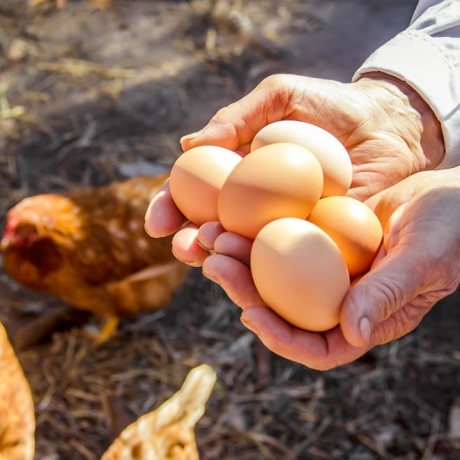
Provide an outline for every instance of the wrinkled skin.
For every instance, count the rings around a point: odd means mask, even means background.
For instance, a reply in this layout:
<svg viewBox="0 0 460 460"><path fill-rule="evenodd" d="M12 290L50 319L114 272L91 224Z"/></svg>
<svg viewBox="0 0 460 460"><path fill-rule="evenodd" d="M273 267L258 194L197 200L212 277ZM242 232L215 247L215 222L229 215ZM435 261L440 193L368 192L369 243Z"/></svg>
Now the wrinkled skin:
<svg viewBox="0 0 460 460"><path fill-rule="evenodd" d="M353 361L375 346L389 342L412 331L436 302L455 290L460 281L460 227L458 220L460 209L460 168L450 170L422 172L405 179L388 190L380 193L366 202L375 210L385 227L383 244L369 272L354 283L343 303L341 313L341 325L325 333L315 333L303 331L289 325L264 305L254 286L248 264L251 243L240 236L226 232L216 223L205 224L200 230L199 239L220 254L212 254L204 261L203 270L204 274L222 286L232 300L243 309L241 320L249 329L253 330L267 347L277 354L315 369L326 370Z"/></svg>
<svg viewBox="0 0 460 460"><path fill-rule="evenodd" d="M219 284L243 310L241 320L275 353L317 369L327 369L352 361L374 346L402 336L413 329L436 301L454 290L458 282L450 273L455 273L445 258L437 259L437 254L457 249L454 236L449 233L454 224L446 221L453 215L440 205L455 200L456 177L449 176L453 189L430 188L427 184L450 172L428 172L440 163L444 151L440 127L433 114L414 92L393 79L374 74L351 85L288 75L278 75L267 79L245 98L219 111L202 131L182 138L184 151L199 145L219 145L246 154L253 136L266 124L283 119L292 119L314 123L335 135L347 148L353 164L353 183L348 195L367 202L384 219L389 220L385 233L385 242L371 271L355 284L343 304L341 322L342 326L323 334L305 332L293 328L265 307L254 286L248 266L251 241L226 231L216 222L207 223L200 228L186 222L173 202L167 184L151 203L146 215L146 229L154 238L175 232L173 250L177 258L191 265L202 266L204 274ZM419 273L418 266L434 267L433 259L444 263L430 279L428 267ZM447 234L444 252L440 246L440 232ZM436 221L425 220L433 211L438 217ZM420 181L420 186L414 187L413 180ZM409 176L420 171L427 171L420 175ZM438 185L446 185L443 177Z"/></svg>
<svg viewBox="0 0 460 460"><path fill-rule="evenodd" d="M412 89L398 80L383 74L372 73L357 82L349 84L292 75L275 75L266 79L250 93L239 101L218 111L205 128L199 132L185 137L181 141L184 151L200 145L218 145L238 152L243 155L248 153L251 140L260 129L270 123L285 119L297 120L312 123L325 129L338 138L348 150L353 164L353 181L349 195L362 200L370 197L416 172L433 169L441 162L444 150L440 125L429 108ZM174 254L181 260L193 266L201 266L208 253L197 244L196 236L198 229L190 224L182 228L185 219L174 205L167 182L162 190L153 200L146 215L146 230L153 237L165 236L180 230L175 236L173 243Z"/></svg>

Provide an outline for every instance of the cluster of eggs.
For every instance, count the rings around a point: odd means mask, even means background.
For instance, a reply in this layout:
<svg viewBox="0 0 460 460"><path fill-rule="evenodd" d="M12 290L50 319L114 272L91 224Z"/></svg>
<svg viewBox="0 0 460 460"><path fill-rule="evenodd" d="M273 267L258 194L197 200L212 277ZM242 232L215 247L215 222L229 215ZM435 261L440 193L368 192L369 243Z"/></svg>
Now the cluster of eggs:
<svg viewBox="0 0 460 460"><path fill-rule="evenodd" d="M209 221L219 221L226 230L253 240L250 261L250 267L255 285L262 298L271 309L294 326L311 331L325 331L339 324L340 307L354 277L364 274L370 267L381 243L383 233L380 221L370 208L358 200L345 196L351 185L352 177L352 165L347 151L338 139L328 132L312 124L286 120L269 124L258 132L251 143L250 153L243 157L230 150L210 145L192 148L179 157L171 170L170 187L174 202L188 220L199 226Z"/></svg>

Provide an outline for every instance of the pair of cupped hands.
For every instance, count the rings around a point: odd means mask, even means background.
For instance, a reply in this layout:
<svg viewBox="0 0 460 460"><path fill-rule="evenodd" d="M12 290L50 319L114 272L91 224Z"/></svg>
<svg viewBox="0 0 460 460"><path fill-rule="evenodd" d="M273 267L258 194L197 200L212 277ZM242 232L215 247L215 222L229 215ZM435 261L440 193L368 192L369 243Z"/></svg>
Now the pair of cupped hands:
<svg viewBox="0 0 460 460"><path fill-rule="evenodd" d="M221 286L232 300L242 309L241 320L274 353L318 370L327 370L353 361L375 346L394 340L412 331L435 303L455 290L460 280L460 168L436 170L444 155L444 144L440 124L429 107L412 88L399 80L381 73L371 73L351 84L292 75L274 75L264 80L249 94L237 102L219 110L202 131L184 137L181 142L184 151L200 145L221 146L245 155L255 134L267 124L285 119L309 122L327 130L341 141L349 152L353 165L353 180L348 195L363 201L372 208L381 221L384 231L383 243L369 272L353 283L341 307L340 325L324 333L310 332L294 328L265 306L253 283L249 266L251 241L238 235L226 232L218 222L209 222L200 227L187 223L173 202L167 182L152 201L146 214L146 230L153 237L162 237L176 232L173 241L173 252L178 259L192 266L202 266L204 275Z"/></svg>

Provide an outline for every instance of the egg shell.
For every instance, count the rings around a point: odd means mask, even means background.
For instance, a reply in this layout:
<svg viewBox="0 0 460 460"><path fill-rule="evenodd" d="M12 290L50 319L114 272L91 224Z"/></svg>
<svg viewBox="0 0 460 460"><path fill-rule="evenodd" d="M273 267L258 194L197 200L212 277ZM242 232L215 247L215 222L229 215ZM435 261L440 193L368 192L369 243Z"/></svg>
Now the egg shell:
<svg viewBox="0 0 460 460"><path fill-rule="evenodd" d="M301 329L312 331L326 331L336 326L339 322L341 304L350 287L350 280L345 262L337 246L325 232L308 221L295 218L284 218L269 223L259 232L252 246L250 263L254 283L264 302L281 317L291 324Z"/></svg>
<svg viewBox="0 0 460 460"><path fill-rule="evenodd" d="M170 189L173 200L178 208L187 219L199 226L207 222L218 220L217 203L219 192L225 181L232 170L241 160L241 156L230 150L215 146L200 146L191 149L182 154L173 165L170 175Z"/></svg>
<svg viewBox="0 0 460 460"><path fill-rule="evenodd" d="M251 151L258 149L269 144L281 142L289 142L298 144L309 150L316 156L320 163L324 174L324 184L322 197L330 196L345 195L349 189L352 181L352 164L348 152L340 141L334 136L327 131L315 125L305 122L289 120L282 120L268 125L261 129L254 138L251 145Z"/></svg>
<svg viewBox="0 0 460 460"><path fill-rule="evenodd" d="M284 217L296 217L306 219L320 198L323 185L323 176L320 164L312 153L300 146L289 143L277 143L262 147L247 155L233 170L229 175L220 192L218 200L218 212L219 220L226 230L253 239L262 228L266 224L273 220Z"/></svg>
<svg viewBox="0 0 460 460"><path fill-rule="evenodd" d="M322 229L332 238L339 248L347 264L350 276L360 275L368 271L380 246L383 235L383 231L380 221L373 211L365 204L350 197L337 196L324 198L319 201L313 210L308 220Z"/></svg>

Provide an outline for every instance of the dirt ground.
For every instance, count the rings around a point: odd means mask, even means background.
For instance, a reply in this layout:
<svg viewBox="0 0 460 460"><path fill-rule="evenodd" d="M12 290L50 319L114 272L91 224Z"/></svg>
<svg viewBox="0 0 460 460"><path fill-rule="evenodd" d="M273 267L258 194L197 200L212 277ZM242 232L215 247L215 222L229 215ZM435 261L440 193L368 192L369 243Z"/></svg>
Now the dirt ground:
<svg viewBox="0 0 460 460"><path fill-rule="evenodd" d="M347 81L360 63L377 47L406 26L416 0L261 0L256 2L199 0L185 1L114 0L112 7L100 11L90 1L72 0L60 11L51 1L32 10L24 0L0 0L0 227L6 210L27 195L50 191L60 191L87 184L101 184L170 166L180 152L179 137L202 127L215 111L250 91L260 80L271 73L288 72ZM201 459L255 460L270 459L446 459L460 458L460 433L453 431L460 403L460 296L458 292L437 304L415 332L387 346L379 347L353 364L327 372L312 371L271 354L239 322L239 309L196 271L168 309L126 320L114 339L94 349L78 324L87 320L77 311L70 326L54 333L43 342L17 352L33 390L37 417L37 460L91 460L99 458L118 430L109 416L108 397L115 398L133 418L152 410L178 389L190 367L206 362L215 368L219 380L196 431ZM62 305L58 301L21 289L0 270L0 320L5 322L13 341L18 326Z"/></svg>

